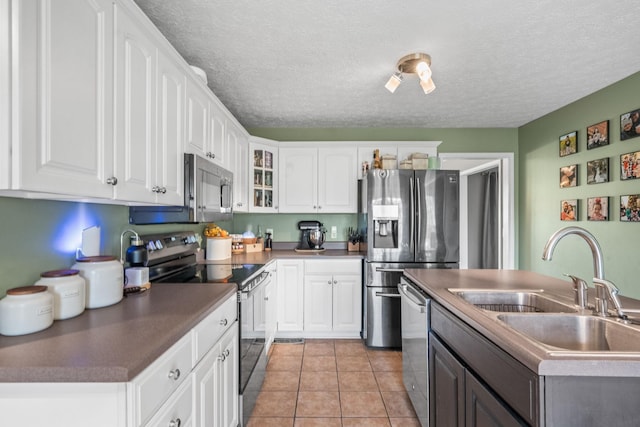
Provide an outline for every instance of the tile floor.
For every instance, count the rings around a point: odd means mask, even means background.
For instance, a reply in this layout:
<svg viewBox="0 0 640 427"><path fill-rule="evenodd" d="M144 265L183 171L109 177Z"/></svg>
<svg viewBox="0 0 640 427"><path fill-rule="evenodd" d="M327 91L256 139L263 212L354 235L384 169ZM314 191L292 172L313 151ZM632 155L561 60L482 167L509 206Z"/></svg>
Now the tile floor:
<svg viewBox="0 0 640 427"><path fill-rule="evenodd" d="M367 348L361 340L319 340L305 340L304 344L293 344L277 343L273 347L264 382L248 425L249 427L266 426L289 426L298 427L321 426L360 426L419 427L419 423L402 382L402 355L401 351L377 350Z"/></svg>

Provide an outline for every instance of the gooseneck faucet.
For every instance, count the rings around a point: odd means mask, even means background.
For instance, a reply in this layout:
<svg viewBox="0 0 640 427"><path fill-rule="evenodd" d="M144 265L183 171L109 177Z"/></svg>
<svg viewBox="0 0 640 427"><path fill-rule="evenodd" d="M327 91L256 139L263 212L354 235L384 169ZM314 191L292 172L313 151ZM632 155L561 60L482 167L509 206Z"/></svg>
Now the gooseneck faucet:
<svg viewBox="0 0 640 427"><path fill-rule="evenodd" d="M580 227L570 226L556 231L548 240L544 248L542 258L544 260L551 260L553 252L558 242L563 238L569 235L576 235L581 237L586 241L590 248L592 253L594 270L594 277L598 279L604 279L604 265L602 251L599 244L594 236L588 231ZM608 311L607 302L607 296L601 286L596 286L596 297L595 312L599 315L606 316Z"/></svg>

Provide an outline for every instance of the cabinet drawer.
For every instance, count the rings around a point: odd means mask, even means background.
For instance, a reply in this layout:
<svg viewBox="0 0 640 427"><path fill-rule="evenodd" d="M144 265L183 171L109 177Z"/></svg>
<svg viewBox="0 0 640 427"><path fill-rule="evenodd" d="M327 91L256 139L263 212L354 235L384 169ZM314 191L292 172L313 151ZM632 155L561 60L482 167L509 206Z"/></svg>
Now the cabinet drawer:
<svg viewBox="0 0 640 427"><path fill-rule="evenodd" d="M305 274L361 274L361 265L362 261L359 259L326 259L324 260L305 260L304 262Z"/></svg>
<svg viewBox="0 0 640 427"><path fill-rule="evenodd" d="M153 417L145 427L158 427L177 426L184 427L192 425L193 400L192 385L192 377L190 374L187 378Z"/></svg>
<svg viewBox="0 0 640 427"><path fill-rule="evenodd" d="M194 333L194 355L193 366L195 366L202 357L206 354L233 323L237 318L237 295L235 294L229 298L219 307L193 329Z"/></svg>
<svg viewBox="0 0 640 427"><path fill-rule="evenodd" d="M128 393L133 400L132 404L134 425L143 425L158 409L169 396L190 376L192 359L192 334L187 334L127 385Z"/></svg>

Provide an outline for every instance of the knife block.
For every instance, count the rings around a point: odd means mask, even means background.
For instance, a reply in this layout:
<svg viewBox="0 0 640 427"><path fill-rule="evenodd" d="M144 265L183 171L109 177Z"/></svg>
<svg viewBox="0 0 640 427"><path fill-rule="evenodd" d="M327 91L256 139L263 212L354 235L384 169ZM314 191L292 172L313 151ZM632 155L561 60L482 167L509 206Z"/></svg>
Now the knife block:
<svg viewBox="0 0 640 427"><path fill-rule="evenodd" d="M360 247L359 243L354 243L348 242L348 252L358 252L360 251Z"/></svg>

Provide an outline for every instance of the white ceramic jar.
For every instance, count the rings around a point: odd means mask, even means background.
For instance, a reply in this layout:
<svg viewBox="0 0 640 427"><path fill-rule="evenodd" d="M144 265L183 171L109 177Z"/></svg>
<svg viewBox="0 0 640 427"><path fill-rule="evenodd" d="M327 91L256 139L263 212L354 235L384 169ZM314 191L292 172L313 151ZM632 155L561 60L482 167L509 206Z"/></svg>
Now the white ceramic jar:
<svg viewBox="0 0 640 427"><path fill-rule="evenodd" d="M86 280L85 301L85 308L90 309L104 307L115 304L122 300L123 296L124 278L123 265L112 256L92 256L77 259L72 268L80 271L80 275Z"/></svg>
<svg viewBox="0 0 640 427"><path fill-rule="evenodd" d="M79 275L79 270L66 269L64 270L54 270L41 273L41 278L34 284L37 285L47 286L49 291L53 295L54 303L54 320L61 320L74 317L84 312L85 308L85 279Z"/></svg>
<svg viewBox="0 0 640 427"><path fill-rule="evenodd" d="M40 331L50 327L53 323L53 295L48 292L47 286L26 286L7 290L7 295L0 302L0 334L5 335L12 336L28 334Z"/></svg>

